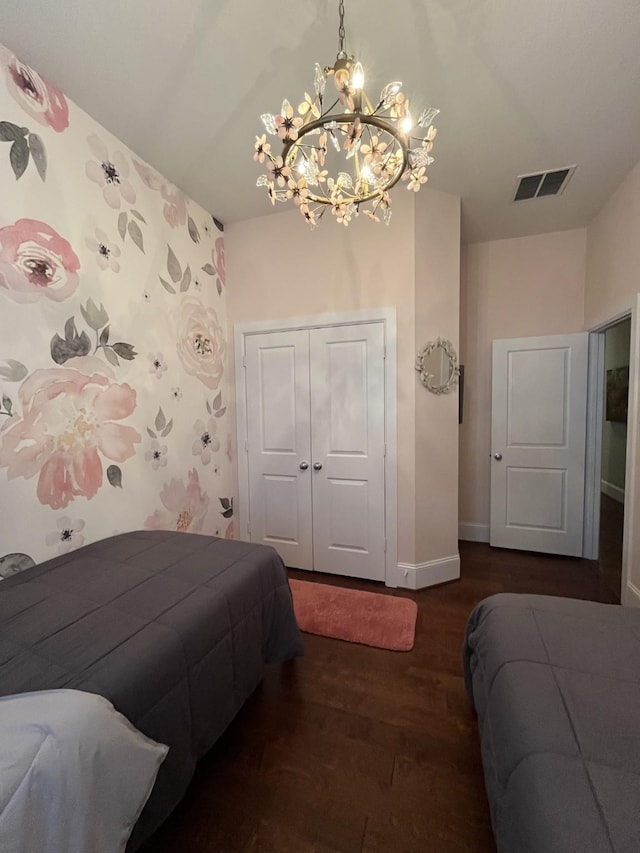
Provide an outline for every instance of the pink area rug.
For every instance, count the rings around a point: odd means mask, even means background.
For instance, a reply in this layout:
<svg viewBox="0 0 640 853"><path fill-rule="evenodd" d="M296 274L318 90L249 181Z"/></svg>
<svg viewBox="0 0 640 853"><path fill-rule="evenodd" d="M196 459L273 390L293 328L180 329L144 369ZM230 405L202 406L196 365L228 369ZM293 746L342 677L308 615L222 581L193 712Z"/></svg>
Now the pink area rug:
<svg viewBox="0 0 640 853"><path fill-rule="evenodd" d="M301 630L305 632L396 651L410 651L414 646L417 604L410 599L304 581L290 580L296 617Z"/></svg>

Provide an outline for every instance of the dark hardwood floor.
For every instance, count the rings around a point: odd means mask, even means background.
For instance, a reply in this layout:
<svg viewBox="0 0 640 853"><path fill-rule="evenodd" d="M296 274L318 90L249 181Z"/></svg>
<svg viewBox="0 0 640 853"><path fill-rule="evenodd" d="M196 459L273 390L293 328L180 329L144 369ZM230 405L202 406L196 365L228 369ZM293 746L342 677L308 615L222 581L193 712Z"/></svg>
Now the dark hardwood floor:
<svg viewBox="0 0 640 853"><path fill-rule="evenodd" d="M298 661L266 669L265 678L218 744L200 763L190 789L178 809L142 849L148 853L404 853L495 853L484 787L476 723L464 694L461 665L461 648L467 616L476 602L491 594L506 591L551 594L613 603L616 599L598 571L598 563L492 549L488 545L461 542L462 580L416 592L385 590L381 585L291 571L291 577L351 586L415 598L419 608L415 648L409 653L395 653L305 634L306 656Z"/></svg>
<svg viewBox="0 0 640 853"><path fill-rule="evenodd" d="M619 600L621 587L622 553L624 514L624 504L602 493L601 498L600 527L600 551L599 560L600 572L606 584Z"/></svg>

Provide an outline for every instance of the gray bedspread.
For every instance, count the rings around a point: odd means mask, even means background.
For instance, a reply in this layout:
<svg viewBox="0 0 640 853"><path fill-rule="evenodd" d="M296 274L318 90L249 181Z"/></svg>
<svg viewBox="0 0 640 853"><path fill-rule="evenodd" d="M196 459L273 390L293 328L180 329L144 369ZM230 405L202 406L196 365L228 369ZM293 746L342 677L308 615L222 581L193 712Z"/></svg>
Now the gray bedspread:
<svg viewBox="0 0 640 853"><path fill-rule="evenodd" d="M464 666L467 689L477 712L486 785L499 853L636 853L640 850L640 610L546 596L500 594L482 601L470 615L465 639Z"/></svg>
<svg viewBox="0 0 640 853"><path fill-rule="evenodd" d="M263 662L285 660L303 653L284 567L277 553L268 547L198 535L155 531L120 534L41 564L0 583L0 695L57 688L72 688L103 695L145 735L170 747L145 810L137 824L130 843L131 850L153 831L183 796L198 759L213 745L261 679Z"/></svg>

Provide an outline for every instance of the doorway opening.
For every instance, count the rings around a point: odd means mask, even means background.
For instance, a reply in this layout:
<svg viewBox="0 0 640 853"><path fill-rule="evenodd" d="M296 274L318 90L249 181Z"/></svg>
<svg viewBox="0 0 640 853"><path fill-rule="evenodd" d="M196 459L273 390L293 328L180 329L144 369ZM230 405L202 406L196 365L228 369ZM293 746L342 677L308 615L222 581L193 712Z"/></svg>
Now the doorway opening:
<svg viewBox="0 0 640 853"><path fill-rule="evenodd" d="M599 570L602 578L619 600L621 595L625 492L629 375L631 323L630 316L608 327L601 333L604 338L604 372L603 377L604 399L602 423L600 482L599 549L598 556Z"/></svg>

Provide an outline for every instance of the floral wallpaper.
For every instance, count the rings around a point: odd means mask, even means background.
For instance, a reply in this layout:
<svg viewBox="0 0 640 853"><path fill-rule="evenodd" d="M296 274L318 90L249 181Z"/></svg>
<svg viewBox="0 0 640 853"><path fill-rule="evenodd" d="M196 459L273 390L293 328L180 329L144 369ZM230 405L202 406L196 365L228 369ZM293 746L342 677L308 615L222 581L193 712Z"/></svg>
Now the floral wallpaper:
<svg viewBox="0 0 640 853"><path fill-rule="evenodd" d="M132 529L171 529L233 537L232 427L226 409L229 385L225 295L224 239L221 224L66 98L62 92L0 45L0 482L0 579L89 542Z"/></svg>

